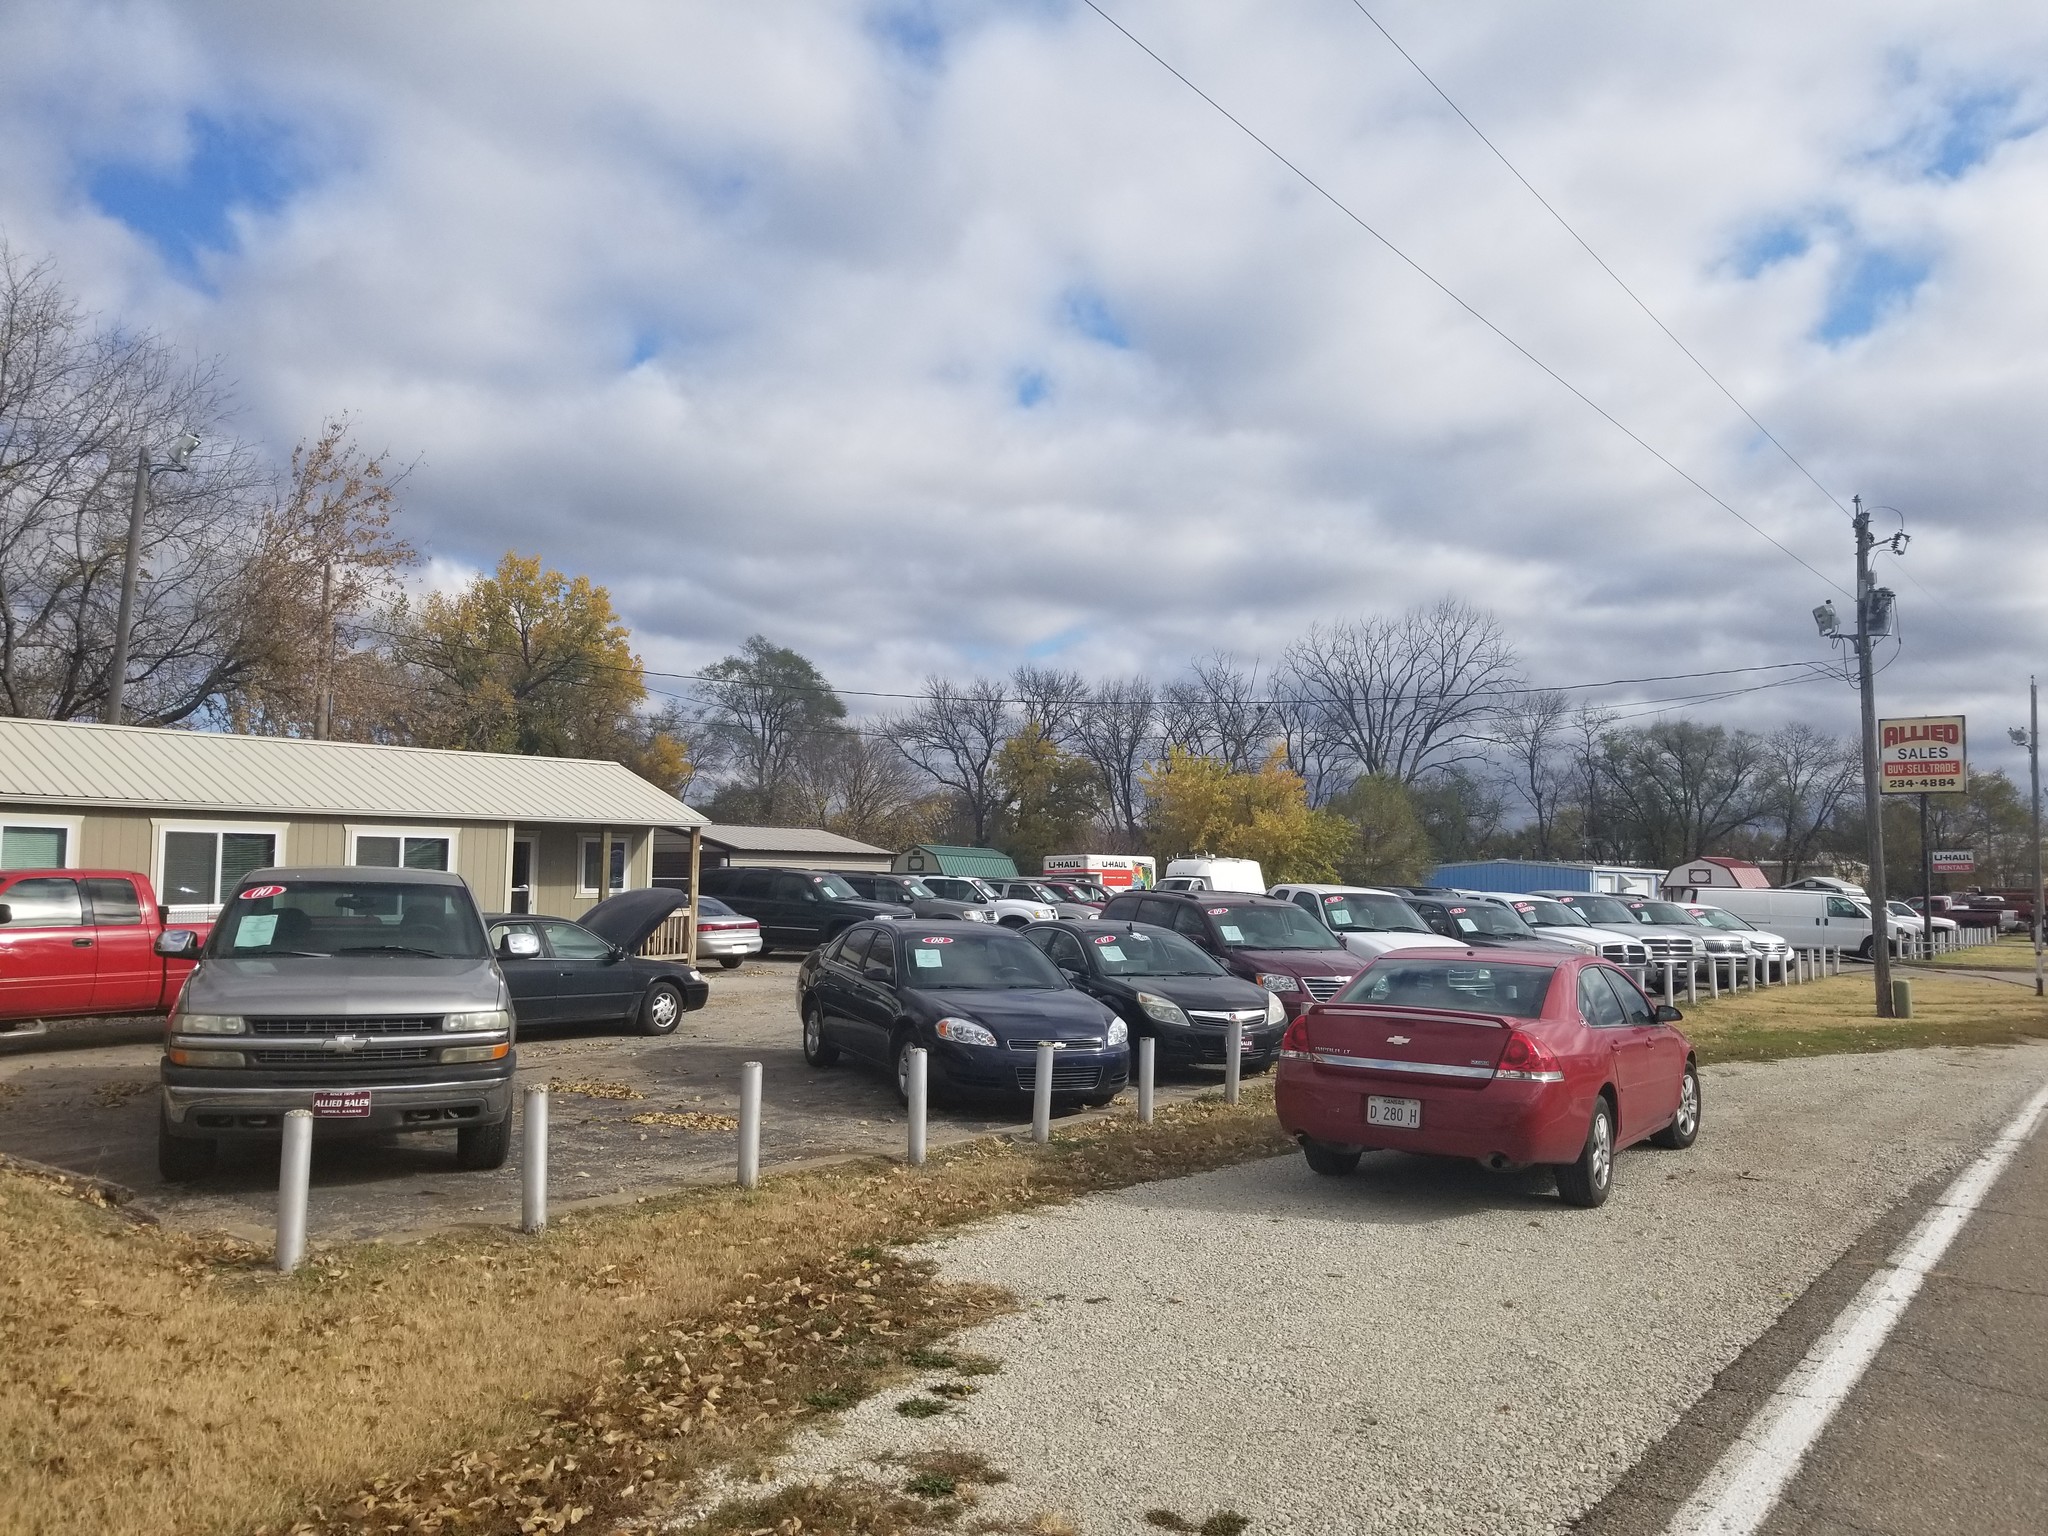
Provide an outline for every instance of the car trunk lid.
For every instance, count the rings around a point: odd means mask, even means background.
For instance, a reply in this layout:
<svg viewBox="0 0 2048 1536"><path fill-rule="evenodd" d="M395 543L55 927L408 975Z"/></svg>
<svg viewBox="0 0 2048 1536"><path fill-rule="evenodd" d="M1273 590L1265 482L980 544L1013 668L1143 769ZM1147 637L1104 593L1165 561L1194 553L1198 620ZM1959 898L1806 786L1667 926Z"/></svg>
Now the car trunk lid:
<svg viewBox="0 0 2048 1536"><path fill-rule="evenodd" d="M1302 1018L1305 1053L1320 1066L1474 1087L1490 1081L1515 1030L1515 1022L1503 1016L1471 1011L1408 1008L1383 1004L1321 1004Z"/></svg>

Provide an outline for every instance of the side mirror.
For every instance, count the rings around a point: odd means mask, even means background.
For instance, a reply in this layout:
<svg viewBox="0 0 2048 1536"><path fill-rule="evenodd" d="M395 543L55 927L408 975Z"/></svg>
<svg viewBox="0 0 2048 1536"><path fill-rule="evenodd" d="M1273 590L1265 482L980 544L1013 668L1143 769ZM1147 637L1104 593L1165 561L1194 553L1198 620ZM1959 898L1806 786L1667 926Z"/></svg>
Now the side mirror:
<svg viewBox="0 0 2048 1536"><path fill-rule="evenodd" d="M865 980L887 983L894 981L893 972L889 967L873 964L863 966L862 974Z"/></svg>
<svg viewBox="0 0 2048 1536"><path fill-rule="evenodd" d="M0 926L12 922L11 907L4 903L0 903Z"/></svg>
<svg viewBox="0 0 2048 1536"><path fill-rule="evenodd" d="M165 958L188 958L196 954L199 948L199 937L192 929L170 929L159 934L153 946L156 955Z"/></svg>
<svg viewBox="0 0 2048 1536"><path fill-rule="evenodd" d="M1683 1017L1681 1010L1668 1004L1658 1004L1655 1010L1655 1016L1658 1022L1668 1024L1674 1024L1682 1021Z"/></svg>
<svg viewBox="0 0 2048 1536"><path fill-rule="evenodd" d="M542 950L538 936L531 933L514 932L505 934L500 942L498 952L501 958L515 959L538 958Z"/></svg>
<svg viewBox="0 0 2048 1536"><path fill-rule="evenodd" d="M1070 982L1081 983L1087 979L1084 972L1067 966L1059 966L1060 971Z"/></svg>

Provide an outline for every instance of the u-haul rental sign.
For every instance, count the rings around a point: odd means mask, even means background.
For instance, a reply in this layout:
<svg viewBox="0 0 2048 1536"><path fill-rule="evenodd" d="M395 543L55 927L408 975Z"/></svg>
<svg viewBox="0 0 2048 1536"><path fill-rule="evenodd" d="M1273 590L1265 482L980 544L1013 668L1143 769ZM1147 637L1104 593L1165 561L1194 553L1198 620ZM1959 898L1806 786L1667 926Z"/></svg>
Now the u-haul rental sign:
<svg viewBox="0 0 2048 1536"><path fill-rule="evenodd" d="M1880 720L1879 725L1880 788L1883 794L1960 793L1966 788L1965 717L1957 716Z"/></svg>

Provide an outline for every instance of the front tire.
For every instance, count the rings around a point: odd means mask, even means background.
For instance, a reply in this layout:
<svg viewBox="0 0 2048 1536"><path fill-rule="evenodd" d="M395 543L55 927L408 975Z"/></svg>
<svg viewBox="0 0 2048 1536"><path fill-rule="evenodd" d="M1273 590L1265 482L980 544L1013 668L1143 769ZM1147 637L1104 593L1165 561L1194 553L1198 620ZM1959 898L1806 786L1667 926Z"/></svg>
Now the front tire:
<svg viewBox="0 0 2048 1536"><path fill-rule="evenodd" d="M1362 1153L1358 1151L1342 1151L1304 1136L1300 1144L1308 1166L1317 1174L1329 1177L1347 1176L1355 1171L1361 1160Z"/></svg>
<svg viewBox="0 0 2048 1536"><path fill-rule="evenodd" d="M1593 1116L1581 1154L1575 1162L1557 1166L1555 1172L1559 1193L1564 1203L1583 1208L1595 1208L1603 1204L1611 1193L1615 1144L1613 1107L1604 1095L1596 1100Z"/></svg>
<svg viewBox="0 0 2048 1536"><path fill-rule="evenodd" d="M668 1035L676 1030L684 1009L681 994L672 983L661 981L651 985L642 1000L638 1013L638 1033L650 1036Z"/></svg>
<svg viewBox="0 0 2048 1536"><path fill-rule="evenodd" d="M512 1121L509 1115L495 1123L465 1127L458 1130L456 1159L459 1168L468 1171L487 1171L502 1167L507 1160L511 1143Z"/></svg>
<svg viewBox="0 0 2048 1536"><path fill-rule="evenodd" d="M167 1121L160 1119L158 1149L159 1174L168 1183L188 1183L204 1178L213 1172L217 1158L217 1141L213 1138L195 1138L173 1135Z"/></svg>
<svg viewBox="0 0 2048 1536"><path fill-rule="evenodd" d="M840 1053L838 1047L827 1041L824 1036L822 1010L814 1000L805 1006L802 1018L803 1026L803 1054L807 1064L816 1069L829 1068L838 1061Z"/></svg>
<svg viewBox="0 0 2048 1536"><path fill-rule="evenodd" d="M1683 1150L1692 1146L1699 1132L1701 1109L1700 1087L1695 1063L1688 1059L1681 1082L1679 1103L1673 1121L1651 1138L1656 1146L1673 1150Z"/></svg>

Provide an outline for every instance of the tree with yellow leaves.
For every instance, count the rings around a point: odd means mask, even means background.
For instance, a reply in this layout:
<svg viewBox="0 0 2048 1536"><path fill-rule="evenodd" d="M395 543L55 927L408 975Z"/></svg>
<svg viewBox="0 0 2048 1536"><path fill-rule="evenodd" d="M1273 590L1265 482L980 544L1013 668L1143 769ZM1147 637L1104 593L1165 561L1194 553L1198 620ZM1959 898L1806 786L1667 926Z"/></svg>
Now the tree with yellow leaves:
<svg viewBox="0 0 2048 1536"><path fill-rule="evenodd" d="M669 792L680 792L692 771L672 713L650 719L637 710L646 697L642 665L604 587L543 567L541 560L507 552L492 574L478 577L459 593L431 595L420 608L397 650L417 682L417 714L407 735L418 744L465 749L616 760Z"/></svg>
<svg viewBox="0 0 2048 1536"><path fill-rule="evenodd" d="M1351 825L1336 814L1309 807L1304 779L1286 767L1284 752L1277 747L1256 772L1235 772L1215 760L1172 747L1165 761L1151 765L1142 777L1150 805L1151 840L1164 856L1205 855L1257 859L1270 882L1331 880L1353 836Z"/></svg>

